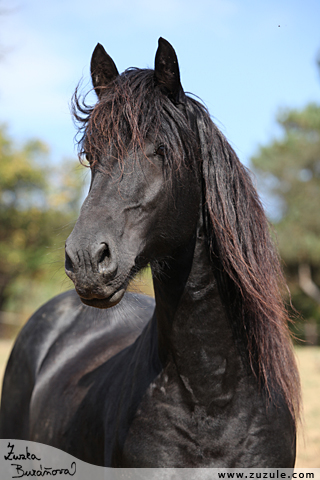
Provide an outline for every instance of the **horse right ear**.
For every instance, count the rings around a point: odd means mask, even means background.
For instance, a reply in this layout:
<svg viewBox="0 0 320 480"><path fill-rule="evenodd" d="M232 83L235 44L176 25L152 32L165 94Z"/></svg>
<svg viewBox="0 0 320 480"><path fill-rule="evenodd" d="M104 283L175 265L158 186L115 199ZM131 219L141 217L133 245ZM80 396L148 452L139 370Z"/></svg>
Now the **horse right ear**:
<svg viewBox="0 0 320 480"><path fill-rule="evenodd" d="M112 59L107 53L102 45L98 43L96 46L92 55L90 68L91 72L92 83L96 93L100 100L104 92L104 88L119 75L119 73L115 64Z"/></svg>

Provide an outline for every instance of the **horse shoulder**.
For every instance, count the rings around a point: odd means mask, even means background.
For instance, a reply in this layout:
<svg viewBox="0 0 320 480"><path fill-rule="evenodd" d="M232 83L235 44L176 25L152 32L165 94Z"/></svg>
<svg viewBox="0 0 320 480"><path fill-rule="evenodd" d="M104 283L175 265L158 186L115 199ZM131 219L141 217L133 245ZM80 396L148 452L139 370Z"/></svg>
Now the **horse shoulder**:
<svg viewBox="0 0 320 480"><path fill-rule="evenodd" d="M84 306L75 291L68 291L56 297L41 307L29 320L19 334L9 359L5 375L2 396L2 404L0 422L0 438L30 439L31 431L36 425L31 428L33 414L37 415L36 409L40 406L44 415L46 410L46 400L55 398L54 391L55 382L66 385L72 383L70 376L72 369L78 379L86 372L104 361L106 357L114 355L129 344L134 342L149 319L153 310L153 300L140 295L127 294L121 307L117 309L99 310ZM98 348L92 348L96 342Z"/></svg>

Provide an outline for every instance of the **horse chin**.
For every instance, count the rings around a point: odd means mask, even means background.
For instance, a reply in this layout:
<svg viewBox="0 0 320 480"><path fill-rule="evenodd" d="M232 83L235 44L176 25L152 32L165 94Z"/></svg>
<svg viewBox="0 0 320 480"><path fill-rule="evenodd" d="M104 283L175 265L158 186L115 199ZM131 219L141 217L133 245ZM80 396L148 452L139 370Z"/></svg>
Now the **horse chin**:
<svg viewBox="0 0 320 480"><path fill-rule="evenodd" d="M80 296L82 303L88 306L94 307L96 308L105 309L113 307L119 303L123 297L126 289L125 288L121 288L108 297L104 298L93 298L89 299L83 298Z"/></svg>

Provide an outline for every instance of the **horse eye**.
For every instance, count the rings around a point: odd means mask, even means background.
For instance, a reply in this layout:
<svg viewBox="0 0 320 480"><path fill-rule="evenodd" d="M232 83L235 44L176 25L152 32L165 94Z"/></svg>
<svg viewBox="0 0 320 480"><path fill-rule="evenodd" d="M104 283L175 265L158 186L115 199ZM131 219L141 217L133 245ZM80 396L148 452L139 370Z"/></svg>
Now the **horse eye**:
<svg viewBox="0 0 320 480"><path fill-rule="evenodd" d="M92 156L90 154L86 153L85 154L84 156L89 165L91 166L92 162Z"/></svg>
<svg viewBox="0 0 320 480"><path fill-rule="evenodd" d="M165 149L164 145L161 145L156 149L155 154L163 157L165 156Z"/></svg>

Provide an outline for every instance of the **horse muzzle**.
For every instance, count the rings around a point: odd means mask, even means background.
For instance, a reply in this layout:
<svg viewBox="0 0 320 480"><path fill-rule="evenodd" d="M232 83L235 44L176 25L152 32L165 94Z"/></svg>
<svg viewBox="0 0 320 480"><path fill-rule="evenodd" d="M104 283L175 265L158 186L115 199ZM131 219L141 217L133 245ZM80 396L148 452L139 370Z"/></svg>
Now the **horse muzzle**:
<svg viewBox="0 0 320 480"><path fill-rule="evenodd" d="M66 243L65 254L65 270L68 277L73 281L76 290L83 303L87 305L99 308L108 308L117 304L122 298L127 287L122 284L117 275L118 267L116 245L111 241L96 242L89 245L84 246L79 242L74 242L69 238Z"/></svg>

